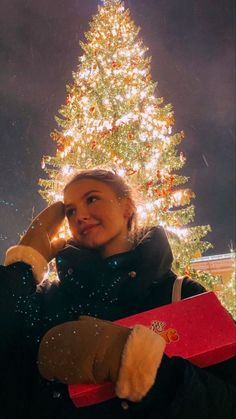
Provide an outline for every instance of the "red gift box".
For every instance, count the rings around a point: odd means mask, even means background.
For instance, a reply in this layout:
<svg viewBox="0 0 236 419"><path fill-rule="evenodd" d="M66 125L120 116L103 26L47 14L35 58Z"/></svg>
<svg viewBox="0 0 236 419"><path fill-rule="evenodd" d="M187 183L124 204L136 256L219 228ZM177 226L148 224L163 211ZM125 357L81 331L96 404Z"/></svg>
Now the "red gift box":
<svg viewBox="0 0 236 419"><path fill-rule="evenodd" d="M115 321L115 323L123 326L132 327L138 324L144 325L152 329L157 333L161 334L167 343L165 352L169 357L178 356L187 359L197 366L202 367L213 365L226 360L236 355L236 326L232 318L219 301L213 292L208 292L174 303L160 307ZM103 402L115 397L114 386L111 382L107 382L100 384L77 384L69 385L69 394L72 400L77 407L82 407Z"/></svg>

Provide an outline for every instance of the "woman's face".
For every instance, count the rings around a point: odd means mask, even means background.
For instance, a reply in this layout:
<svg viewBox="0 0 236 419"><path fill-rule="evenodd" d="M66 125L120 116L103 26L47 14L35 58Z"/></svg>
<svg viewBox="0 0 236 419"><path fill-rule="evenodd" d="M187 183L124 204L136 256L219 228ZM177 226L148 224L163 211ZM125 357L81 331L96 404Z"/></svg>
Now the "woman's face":
<svg viewBox="0 0 236 419"><path fill-rule="evenodd" d="M100 249L102 256L107 257L119 253L130 250L131 246L128 237L127 222L132 213L130 202L129 198L118 198L116 194L110 186L100 181L89 179L82 179L74 182L65 189L64 196L65 209L73 239L80 245L90 248L96 248Z"/></svg>

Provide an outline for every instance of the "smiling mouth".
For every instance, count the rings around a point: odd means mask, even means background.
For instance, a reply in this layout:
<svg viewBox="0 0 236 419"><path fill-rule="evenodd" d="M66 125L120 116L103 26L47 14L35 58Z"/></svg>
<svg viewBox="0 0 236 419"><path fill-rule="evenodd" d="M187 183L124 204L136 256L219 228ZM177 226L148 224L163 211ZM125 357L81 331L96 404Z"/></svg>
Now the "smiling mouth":
<svg viewBox="0 0 236 419"><path fill-rule="evenodd" d="M83 236L86 235L93 229L99 225L100 224L96 224L94 225L88 226L81 231L83 232L79 233Z"/></svg>

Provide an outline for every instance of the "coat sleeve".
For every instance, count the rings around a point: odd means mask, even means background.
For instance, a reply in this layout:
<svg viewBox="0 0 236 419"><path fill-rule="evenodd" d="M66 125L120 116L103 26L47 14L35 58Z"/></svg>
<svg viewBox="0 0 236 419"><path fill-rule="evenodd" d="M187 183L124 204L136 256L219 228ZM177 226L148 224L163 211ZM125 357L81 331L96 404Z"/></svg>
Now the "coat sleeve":
<svg viewBox="0 0 236 419"><path fill-rule="evenodd" d="M0 266L0 331L1 335L0 342L0 369L1 373L0 378L1 412L3 418L17 417L21 419L25 418L27 414L26 411L29 401L31 388L30 386L35 356L37 348L36 341L32 341L29 335L29 326L31 321L30 314L26 308L31 306L32 298L35 294L36 288L35 279L32 272L31 266L22 262L18 262L5 266ZM35 310L35 305L31 310Z"/></svg>
<svg viewBox="0 0 236 419"><path fill-rule="evenodd" d="M236 364L235 357L229 360L210 368L202 369L195 366L186 360L178 357L168 358L165 354L157 375L156 382L144 399L142 403L156 412L156 416L152 416L158 419L160 412L165 418L178 419L212 419L234 419L236 416L236 384L235 380Z"/></svg>
<svg viewBox="0 0 236 419"><path fill-rule="evenodd" d="M1 337L1 350L8 350L10 346L15 345L24 329L23 318L21 315L22 308L29 299L31 295L35 293L36 287L34 276L33 277L31 266L21 262L17 262L7 266L0 266L0 315Z"/></svg>

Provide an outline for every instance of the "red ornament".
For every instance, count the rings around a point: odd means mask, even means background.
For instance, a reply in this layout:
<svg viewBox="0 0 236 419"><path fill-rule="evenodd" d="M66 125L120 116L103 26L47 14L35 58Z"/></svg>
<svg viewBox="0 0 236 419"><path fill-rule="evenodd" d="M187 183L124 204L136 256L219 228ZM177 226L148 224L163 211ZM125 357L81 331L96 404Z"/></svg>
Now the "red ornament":
<svg viewBox="0 0 236 419"><path fill-rule="evenodd" d="M109 131L113 133L116 131L117 131L118 127L115 125L113 125L111 130Z"/></svg>
<svg viewBox="0 0 236 419"><path fill-rule="evenodd" d="M159 170L157 170L157 174L156 175L159 180L161 179L161 175Z"/></svg>
<svg viewBox="0 0 236 419"><path fill-rule="evenodd" d="M94 149L95 149L96 145L97 145L97 141L95 140L93 140L91 144L91 148Z"/></svg>
<svg viewBox="0 0 236 419"><path fill-rule="evenodd" d="M59 144L57 148L58 151L60 152L64 152L65 148L66 147L62 144Z"/></svg>
<svg viewBox="0 0 236 419"><path fill-rule="evenodd" d="M103 131L101 134L101 138L104 138L108 136L109 135L109 131L105 130L107 131Z"/></svg>
<svg viewBox="0 0 236 419"><path fill-rule="evenodd" d="M71 97L69 94L66 99L66 104L69 105L71 101Z"/></svg>
<svg viewBox="0 0 236 419"><path fill-rule="evenodd" d="M120 64L115 61L112 62L112 67L115 68L120 67Z"/></svg>

